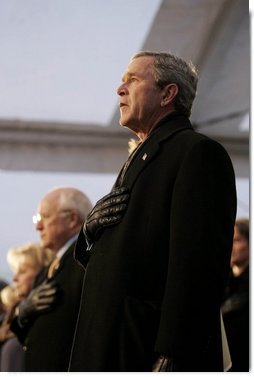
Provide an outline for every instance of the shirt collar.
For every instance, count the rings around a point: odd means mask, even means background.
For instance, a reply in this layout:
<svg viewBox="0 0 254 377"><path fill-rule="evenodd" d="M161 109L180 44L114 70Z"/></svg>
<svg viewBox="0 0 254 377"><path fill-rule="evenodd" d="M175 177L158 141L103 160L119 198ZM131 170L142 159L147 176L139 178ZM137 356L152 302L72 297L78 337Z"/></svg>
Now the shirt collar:
<svg viewBox="0 0 254 377"><path fill-rule="evenodd" d="M61 259L64 254L71 245L72 244L77 240L78 236L78 234L76 234L68 240L58 251L56 254L56 257L60 259Z"/></svg>

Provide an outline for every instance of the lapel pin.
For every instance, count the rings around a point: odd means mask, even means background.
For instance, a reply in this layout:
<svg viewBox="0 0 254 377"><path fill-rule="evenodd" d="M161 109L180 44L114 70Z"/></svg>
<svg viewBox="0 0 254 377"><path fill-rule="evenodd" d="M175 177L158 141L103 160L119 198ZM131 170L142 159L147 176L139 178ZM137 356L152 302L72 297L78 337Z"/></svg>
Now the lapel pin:
<svg viewBox="0 0 254 377"><path fill-rule="evenodd" d="M142 157L143 160L145 161L147 157L147 156L146 152Z"/></svg>

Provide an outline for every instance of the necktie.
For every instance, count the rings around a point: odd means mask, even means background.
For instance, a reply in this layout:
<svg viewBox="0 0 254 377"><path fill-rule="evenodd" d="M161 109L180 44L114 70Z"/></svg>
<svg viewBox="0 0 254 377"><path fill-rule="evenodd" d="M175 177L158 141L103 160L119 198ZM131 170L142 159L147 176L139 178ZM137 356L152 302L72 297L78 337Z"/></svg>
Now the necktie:
<svg viewBox="0 0 254 377"><path fill-rule="evenodd" d="M57 269L58 269L60 263L60 259L57 257L55 257L51 263L48 270L48 275L47 273L48 278L52 278L52 277Z"/></svg>

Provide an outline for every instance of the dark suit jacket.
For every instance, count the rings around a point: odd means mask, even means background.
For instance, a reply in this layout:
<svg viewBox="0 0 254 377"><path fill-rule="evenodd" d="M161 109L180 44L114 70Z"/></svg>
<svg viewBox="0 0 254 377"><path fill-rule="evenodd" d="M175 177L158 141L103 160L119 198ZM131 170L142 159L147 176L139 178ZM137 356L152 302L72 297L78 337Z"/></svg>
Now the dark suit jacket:
<svg viewBox="0 0 254 377"><path fill-rule="evenodd" d="M65 253L61 259L59 267L52 278L56 283L59 289L60 296L52 311L41 314L28 326L24 328L20 328L16 319L12 324L11 329L18 335L20 340L23 341L25 353L25 370L33 372L63 372L68 370L69 357L77 318L83 281L84 271L73 258L74 243ZM37 280L37 284L43 280L46 275L44 270Z"/></svg>
<svg viewBox="0 0 254 377"><path fill-rule="evenodd" d="M151 371L154 360L162 353L172 357L178 371L222 371L220 320L220 306L229 268L236 208L235 178L231 162L224 148L216 142L193 131L187 117L172 113L142 145L131 162L122 182L118 179L116 184L130 188L130 198L127 211L120 223L107 228L93 246L87 267L80 313L71 361L70 371ZM77 259L84 251L84 239L81 231L76 249Z"/></svg>

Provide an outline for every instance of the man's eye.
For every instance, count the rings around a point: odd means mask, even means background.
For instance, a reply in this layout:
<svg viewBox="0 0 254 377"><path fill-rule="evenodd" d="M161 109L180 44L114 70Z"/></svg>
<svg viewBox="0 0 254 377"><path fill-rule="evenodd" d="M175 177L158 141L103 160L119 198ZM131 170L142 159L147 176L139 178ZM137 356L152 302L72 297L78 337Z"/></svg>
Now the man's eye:
<svg viewBox="0 0 254 377"><path fill-rule="evenodd" d="M128 83L131 83L137 81L137 78L135 77L131 77L128 79Z"/></svg>
<svg viewBox="0 0 254 377"><path fill-rule="evenodd" d="M49 215L45 215L41 214L41 219L44 220L49 218L51 216Z"/></svg>

